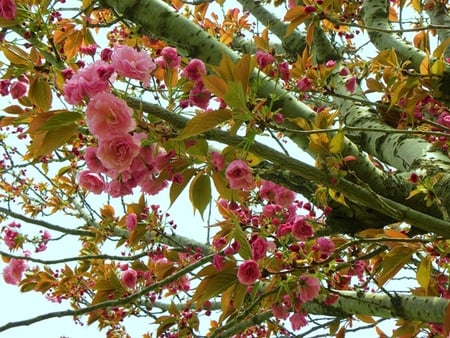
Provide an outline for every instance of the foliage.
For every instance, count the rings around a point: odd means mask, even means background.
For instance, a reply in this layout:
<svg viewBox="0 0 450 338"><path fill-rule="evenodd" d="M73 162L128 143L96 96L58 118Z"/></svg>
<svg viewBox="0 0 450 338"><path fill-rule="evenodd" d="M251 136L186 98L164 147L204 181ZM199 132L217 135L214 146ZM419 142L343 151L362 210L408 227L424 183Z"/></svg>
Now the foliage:
<svg viewBox="0 0 450 338"><path fill-rule="evenodd" d="M71 309L2 325L0 332L54 317L72 316L77 323L95 324L107 337L127 337L127 319L149 317L156 329L142 332L143 337L251 337L315 335L318 328L337 338L362 328L354 323L361 322L381 337L386 337L378 323L393 318L393 337L447 337L450 331L448 255L450 231L449 155L450 111L450 19L445 1L325 0L202 1L162 0L122 1L0 0L1 51L2 55L0 89L4 105L0 121L2 154L0 184L3 279L24 292L40 292L50 301L66 304ZM181 209L188 200L208 229L206 243L179 235L177 225L161 204ZM78 246L72 256L44 260L42 252L53 258L59 242ZM395 282L400 275L411 280L407 286ZM203 226L191 224L193 234Z"/></svg>

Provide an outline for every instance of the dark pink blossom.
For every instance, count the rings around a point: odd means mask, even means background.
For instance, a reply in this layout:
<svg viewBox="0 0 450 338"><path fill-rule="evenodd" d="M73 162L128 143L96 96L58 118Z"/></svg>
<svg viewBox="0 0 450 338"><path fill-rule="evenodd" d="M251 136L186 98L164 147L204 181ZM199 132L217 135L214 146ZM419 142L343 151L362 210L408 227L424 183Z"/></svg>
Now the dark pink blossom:
<svg viewBox="0 0 450 338"><path fill-rule="evenodd" d="M213 151L210 155L211 155L211 161L217 169L217 170L221 171L224 167L224 160L225 162L224 156L220 154L217 152Z"/></svg>
<svg viewBox="0 0 450 338"><path fill-rule="evenodd" d="M274 63L275 60L273 56L269 53L262 51L257 51L256 54L256 60L257 64L260 69L264 69L268 66Z"/></svg>
<svg viewBox="0 0 450 338"><path fill-rule="evenodd" d="M202 60L196 59L192 59L186 66L183 70L181 74L183 77L189 80L194 81L196 82L201 80L201 75L206 74L206 69L205 65Z"/></svg>
<svg viewBox="0 0 450 338"><path fill-rule="evenodd" d="M297 88L301 91L308 91L312 89L312 81L307 77L302 77L302 78L298 80L296 84L297 84Z"/></svg>
<svg viewBox="0 0 450 338"><path fill-rule="evenodd" d="M356 85L356 77L350 77L350 78L346 80L345 84L345 88L348 92L353 93L354 93Z"/></svg>
<svg viewBox="0 0 450 338"><path fill-rule="evenodd" d="M10 89L10 93L13 99L19 99L25 96L27 92L28 88L28 86L25 82L21 81L15 81L11 83Z"/></svg>
<svg viewBox="0 0 450 338"><path fill-rule="evenodd" d="M317 238L316 243L312 246L312 250L316 251L320 254L322 258L326 258L334 252L335 248L334 242L329 239L330 238L324 237L321 237Z"/></svg>
<svg viewBox="0 0 450 338"><path fill-rule="evenodd" d="M178 54L176 48L170 47L164 47L161 51L161 56L155 59L156 64L157 64L162 68L164 69L169 68L175 69L179 67L181 62L181 58Z"/></svg>
<svg viewBox="0 0 450 338"><path fill-rule="evenodd" d="M221 255L217 254L216 253L213 257L213 264L214 268L218 271L222 271L223 268L225 263L225 257Z"/></svg>
<svg viewBox="0 0 450 338"><path fill-rule="evenodd" d="M202 109L207 109L209 102L211 98L211 94L203 84L203 83L198 81L190 91L189 94L190 105L196 106Z"/></svg>
<svg viewBox="0 0 450 338"><path fill-rule="evenodd" d="M254 284L261 276L261 271L260 273L259 267L256 261L252 260L246 260L241 264L239 265L237 275L238 279L241 284L250 285Z"/></svg>
<svg viewBox="0 0 450 338"><path fill-rule="evenodd" d="M136 271L132 269L128 269L122 273L121 280L124 286L131 289L135 287L136 286L137 278L137 273Z"/></svg>
<svg viewBox="0 0 450 338"><path fill-rule="evenodd" d="M14 0L0 0L0 17L1 17L7 20L14 20L16 16L17 12L17 7Z"/></svg>
<svg viewBox="0 0 450 338"><path fill-rule="evenodd" d="M268 241L261 237L259 237L251 243L251 247L252 255L253 259L256 261L265 257L268 247Z"/></svg>

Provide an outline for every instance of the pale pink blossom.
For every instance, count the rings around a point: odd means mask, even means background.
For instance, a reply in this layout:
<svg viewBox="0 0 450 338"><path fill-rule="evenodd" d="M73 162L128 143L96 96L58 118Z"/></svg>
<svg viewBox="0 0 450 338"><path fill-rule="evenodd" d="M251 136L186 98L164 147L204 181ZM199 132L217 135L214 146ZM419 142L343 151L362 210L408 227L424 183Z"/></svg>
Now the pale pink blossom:
<svg viewBox="0 0 450 338"><path fill-rule="evenodd" d="M136 271L132 269L128 269L122 273L121 280L124 286L131 289L135 287L136 286L137 278L137 273Z"/></svg>
<svg viewBox="0 0 450 338"><path fill-rule="evenodd" d="M159 65L160 67L164 69L169 68L175 69L179 67L181 62L181 58L178 54L176 48L170 47L164 47L161 51L161 56L155 59L155 63Z"/></svg>
<svg viewBox="0 0 450 338"><path fill-rule="evenodd" d="M257 64L260 69L263 69L275 62L274 56L269 53L262 51L257 51L256 54L256 60Z"/></svg>
<svg viewBox="0 0 450 338"><path fill-rule="evenodd" d="M13 99L19 99L26 95L28 87L26 83L22 81L15 81L11 83L10 89L10 93Z"/></svg>
<svg viewBox="0 0 450 338"><path fill-rule="evenodd" d="M14 0L0 0L0 17L1 17L8 20L14 20L16 16L17 12L17 7Z"/></svg>
<svg viewBox="0 0 450 338"><path fill-rule="evenodd" d="M194 81L196 82L201 80L201 75L206 74L206 69L205 65L202 60L196 59L192 59L186 66L183 70L181 74L183 77L189 80Z"/></svg>
<svg viewBox="0 0 450 338"><path fill-rule="evenodd" d="M268 241L261 237L259 237L251 243L251 247L252 255L253 259L256 261L265 257L268 247Z"/></svg>
<svg viewBox="0 0 450 338"><path fill-rule="evenodd" d="M90 98L94 97L97 94L102 92L109 91L110 87L109 81L105 77L104 71L105 67L109 67L109 65L103 61L98 61L86 67L81 69L68 80L63 87L64 97L67 102L71 104L78 104L86 96Z"/></svg>
<svg viewBox="0 0 450 338"><path fill-rule="evenodd" d="M22 278L22 275L25 270L27 267L25 260L12 258L14 259L10 260L8 265L3 269L3 277L6 283L14 285L20 284L19 283Z"/></svg>
<svg viewBox="0 0 450 338"><path fill-rule="evenodd" d="M152 73L156 66L151 57L146 51L139 51L129 46L123 45L119 45L115 47L111 56L111 64L119 75L125 77L138 80L142 82L144 86L148 86Z"/></svg>
<svg viewBox="0 0 450 338"><path fill-rule="evenodd" d="M307 325L308 323L306 319L306 317L304 313L294 313L289 319L290 322L293 330L296 331Z"/></svg>
<svg viewBox="0 0 450 338"><path fill-rule="evenodd" d="M292 225L292 233L295 239L299 240L300 241L304 241L308 238L313 236L314 233L312 227L307 223L305 218L303 216L299 216L297 217L296 217Z"/></svg>
<svg viewBox="0 0 450 338"><path fill-rule="evenodd" d="M336 65L336 61L334 60L328 60L325 65L326 67L331 68L335 66Z"/></svg>
<svg viewBox="0 0 450 338"><path fill-rule="evenodd" d="M287 207L293 203L295 199L295 193L288 189L266 180L262 180L262 184L259 193L262 198L275 203L284 207Z"/></svg>
<svg viewBox="0 0 450 338"><path fill-rule="evenodd" d="M136 228L137 224L137 215L134 213L128 213L125 218L125 222L126 226L129 231L133 231Z"/></svg>
<svg viewBox="0 0 450 338"><path fill-rule="evenodd" d="M97 94L89 103L86 110L87 125L92 134L99 138L105 138L113 136L111 135L125 134L132 131L136 128L136 122L132 116L133 112L131 108L129 108L125 101L108 92Z"/></svg>
<svg viewBox="0 0 450 338"><path fill-rule="evenodd" d="M307 274L303 274L299 279L298 296L299 300L304 303L310 301L314 300L318 295L320 290L320 282L318 278Z"/></svg>
<svg viewBox="0 0 450 338"><path fill-rule="evenodd" d="M85 171L81 171L78 175L78 181L80 186L85 189L95 194L99 194L103 192L106 188L106 184L103 178L100 174L92 172L89 170L83 170Z"/></svg>
<svg viewBox="0 0 450 338"><path fill-rule="evenodd" d="M261 271L260 273L259 267L256 261L252 260L246 260L241 264L239 265L237 275L238 279L241 284L250 285L254 284L261 276Z"/></svg>
<svg viewBox="0 0 450 338"><path fill-rule="evenodd" d="M225 172L226 178L229 180L231 189L249 189L253 187L254 183L254 179L252 174L248 166L247 162L237 159L239 160L233 160L228 166Z"/></svg>
<svg viewBox="0 0 450 338"><path fill-rule="evenodd" d="M97 152L97 156L106 168L114 171L121 172L129 168L135 157L139 154L140 146L132 136L128 134L122 135L115 135L109 138L100 140Z"/></svg>

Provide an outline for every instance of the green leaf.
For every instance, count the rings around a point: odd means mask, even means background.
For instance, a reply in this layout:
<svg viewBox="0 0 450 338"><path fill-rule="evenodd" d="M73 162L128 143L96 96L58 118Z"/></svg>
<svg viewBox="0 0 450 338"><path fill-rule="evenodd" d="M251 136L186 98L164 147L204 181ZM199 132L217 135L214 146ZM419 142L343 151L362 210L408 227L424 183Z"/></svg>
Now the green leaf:
<svg viewBox="0 0 450 338"><path fill-rule="evenodd" d="M231 111L226 109L220 109L215 111L203 112L198 114L189 121L186 126L182 131L174 140L183 140L191 137L196 136L211 129L228 120L231 119L232 115Z"/></svg>
<svg viewBox="0 0 450 338"><path fill-rule="evenodd" d="M196 172L196 170L192 168L190 168L182 172L183 178L183 182L179 183L172 183L171 185L169 194L170 198L170 207L173 204L185 188Z"/></svg>
<svg viewBox="0 0 450 338"><path fill-rule="evenodd" d="M215 297L227 289L236 282L237 278L235 274L229 273L225 273L221 272L209 277L203 279L198 286L192 299L196 303L197 307L201 307L205 301L209 300Z"/></svg>
<svg viewBox="0 0 450 338"><path fill-rule="evenodd" d="M377 282L379 286L383 285L392 278L400 271L403 266L409 262L412 255L414 251L411 248L402 246L397 246L387 253L383 260L381 265L382 269L377 279Z"/></svg>
<svg viewBox="0 0 450 338"><path fill-rule="evenodd" d="M233 117L237 112L237 120L245 120L247 119L246 115L250 114L250 113L247 107L247 100L242 83L240 81L228 82L228 89L224 99L227 104L232 107L234 112ZM243 115L245 116L238 116Z"/></svg>
<svg viewBox="0 0 450 338"><path fill-rule="evenodd" d="M28 95L33 104L34 104L42 110L46 112L50 109L52 101L52 94L51 89L48 82L48 79L42 76L38 76L31 79L30 84Z"/></svg>
<svg viewBox="0 0 450 338"><path fill-rule="evenodd" d="M248 241L244 232L239 224L236 224L233 231L233 236L236 241L240 243L239 255L244 259L250 259L252 258L251 247Z"/></svg>
<svg viewBox="0 0 450 338"><path fill-rule="evenodd" d="M39 129L42 130L49 130L58 129L64 126L72 125L74 122L78 122L79 121L83 118L83 114L77 112L69 111L62 111L64 112L59 112L52 115Z"/></svg>
<svg viewBox="0 0 450 338"><path fill-rule="evenodd" d="M419 284L423 289L427 290L429 286L431 275L432 261L430 256L425 256L420 263L416 274L416 278Z"/></svg>
<svg viewBox="0 0 450 338"><path fill-rule="evenodd" d="M203 174L199 174L201 175L196 176L192 182L190 188L190 199L194 208L198 210L202 216L206 208L211 201L212 196L211 193L211 184L209 176Z"/></svg>
<svg viewBox="0 0 450 338"><path fill-rule="evenodd" d="M344 145L344 133L343 131L339 131L338 133L334 135L330 142L329 147L330 152L333 154L337 154L342 152Z"/></svg>

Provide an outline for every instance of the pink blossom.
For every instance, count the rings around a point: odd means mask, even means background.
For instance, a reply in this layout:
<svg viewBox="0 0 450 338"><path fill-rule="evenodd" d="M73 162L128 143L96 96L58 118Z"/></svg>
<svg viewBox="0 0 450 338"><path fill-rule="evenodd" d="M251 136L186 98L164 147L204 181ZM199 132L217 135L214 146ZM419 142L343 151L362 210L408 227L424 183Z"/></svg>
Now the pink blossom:
<svg viewBox="0 0 450 338"><path fill-rule="evenodd" d="M345 88L348 92L353 93L355 91L356 83L356 77L352 77L348 79L347 79L345 83Z"/></svg>
<svg viewBox="0 0 450 338"><path fill-rule="evenodd" d="M240 160L233 160L228 166L225 172L226 178L229 180L231 189L250 189L254 184L254 179L252 174L248 166L247 162Z"/></svg>
<svg viewBox="0 0 450 338"><path fill-rule="evenodd" d="M326 67L331 68L335 66L336 62L335 60L328 60L325 65Z"/></svg>
<svg viewBox="0 0 450 338"><path fill-rule="evenodd" d="M296 82L298 90L303 91L307 91L312 89L312 81L307 77L303 77Z"/></svg>
<svg viewBox="0 0 450 338"><path fill-rule="evenodd" d="M313 230L309 224L308 224L303 216L300 216L296 217L292 225L292 233L295 239L296 239L300 241L304 241L308 238L313 236Z"/></svg>
<svg viewBox="0 0 450 338"><path fill-rule="evenodd" d="M110 93L106 92L96 95L89 103L86 110L87 124L90 131L99 138L105 138L119 134L125 134L136 129L136 121L132 118L133 111L128 106L124 100L118 98Z"/></svg>
<svg viewBox="0 0 450 338"><path fill-rule="evenodd" d="M99 158L97 156L97 147L88 147L87 149L86 147L84 158L89 170L92 172L97 173L103 173L107 171L107 170L103 165Z"/></svg>
<svg viewBox="0 0 450 338"><path fill-rule="evenodd" d="M274 56L269 53L262 51L257 51L256 54L256 60L257 64L260 69L264 69L268 66L275 62Z"/></svg>
<svg viewBox="0 0 450 338"><path fill-rule="evenodd" d="M295 193L288 189L266 180L262 180L262 184L259 193L262 198L275 203L284 207L287 207L294 202L295 198Z"/></svg>
<svg viewBox="0 0 450 338"><path fill-rule="evenodd" d="M136 271L132 269L128 269L122 273L121 280L124 286L131 289L135 287L136 286L137 278L137 273Z"/></svg>
<svg viewBox="0 0 450 338"><path fill-rule="evenodd" d="M67 102L71 104L78 104L86 96L90 98L94 97L96 94L110 90L110 85L107 79L104 78L104 74L98 72L97 70L109 65L102 61L98 61L86 67L81 69L68 80L63 87L64 97Z"/></svg>
<svg viewBox="0 0 450 338"><path fill-rule="evenodd" d="M17 12L17 8L14 0L0 0L0 17L1 17L8 20L14 20L16 16Z"/></svg>
<svg viewBox="0 0 450 338"><path fill-rule="evenodd" d="M101 50L100 56L101 60L105 62L109 62L111 61L111 57L113 52L113 50L109 48L105 48Z"/></svg>
<svg viewBox="0 0 450 338"><path fill-rule="evenodd" d="M296 331L300 329L308 324L305 314L301 313L294 313L289 319L293 330Z"/></svg>
<svg viewBox="0 0 450 338"><path fill-rule="evenodd" d="M320 282L318 278L314 276L311 276L307 274L303 274L299 279L299 285L298 290L299 294L298 296L300 301L304 303L310 301L314 300L318 295L320 290Z"/></svg>
<svg viewBox="0 0 450 338"><path fill-rule="evenodd" d="M276 237L279 238L283 236L285 236L292 232L292 224L288 223L282 223L278 228L277 232Z"/></svg>
<svg viewBox="0 0 450 338"><path fill-rule="evenodd" d="M177 52L176 48L170 47L164 47L161 51L161 56L156 59L155 60L155 61L160 67L164 69L168 67L169 68L175 69L179 67L181 62L181 58L177 53Z"/></svg>
<svg viewBox="0 0 450 338"><path fill-rule="evenodd" d="M259 267L256 261L252 260L246 260L241 264L239 265L237 275L238 279L241 284L250 285L254 284L261 276L261 271L260 273Z"/></svg>
<svg viewBox="0 0 450 338"><path fill-rule="evenodd" d="M251 247L252 255L253 259L256 261L265 257L268 247L268 243L264 238L260 237L259 237L251 243Z"/></svg>
<svg viewBox="0 0 450 338"><path fill-rule="evenodd" d="M285 61L280 63L279 63L277 67L281 79L286 82L289 80L290 74L289 63Z"/></svg>
<svg viewBox="0 0 450 338"><path fill-rule="evenodd" d="M223 268L225 263L225 257L221 255L217 254L216 253L213 257L213 264L214 268L218 271L222 271Z"/></svg>
<svg viewBox="0 0 450 338"><path fill-rule="evenodd" d="M3 79L4 80L0 80L0 94L3 96L5 96L9 94L10 80L6 79L7 80Z"/></svg>
<svg viewBox="0 0 450 338"><path fill-rule="evenodd" d="M96 49L97 49L97 45L95 44L91 44L89 45L80 47L79 51L80 53L92 56L95 55Z"/></svg>
<svg viewBox="0 0 450 338"><path fill-rule="evenodd" d="M131 78L141 81L145 87L149 85L152 71L156 68L156 65L149 54L144 51L138 51L130 46L122 45L116 45L111 56L112 65L116 71L121 76Z"/></svg>
<svg viewBox="0 0 450 338"><path fill-rule="evenodd" d="M10 260L8 265L3 269L3 277L6 283L14 285L20 284L19 283L22 278L22 275L25 270L27 267L25 260L12 258L14 259Z"/></svg>
<svg viewBox="0 0 450 338"><path fill-rule="evenodd" d="M137 215L134 213L128 213L125 218L125 222L126 226L129 231L133 231L136 228L137 224Z"/></svg>
<svg viewBox="0 0 450 338"><path fill-rule="evenodd" d="M10 89L10 93L13 99L19 99L26 95L28 87L26 83L22 81L15 81L11 83Z"/></svg>
<svg viewBox="0 0 450 338"><path fill-rule="evenodd" d="M83 188L95 194L99 194L103 192L106 188L106 184L102 176L99 174L92 172L89 170L84 170L79 173L78 176L79 185Z"/></svg>
<svg viewBox="0 0 450 338"><path fill-rule="evenodd" d="M316 243L312 246L312 250L317 251L318 251L320 255L324 258L328 257L328 256L334 252L335 248L334 242L329 239L330 238L324 237L321 237L317 238Z"/></svg>
<svg viewBox="0 0 450 338"><path fill-rule="evenodd" d="M121 197L126 195L130 195L132 193L132 189L129 184L125 184L115 179L109 182L106 187L105 192L109 194L110 196L114 198Z"/></svg>
<svg viewBox="0 0 450 338"><path fill-rule="evenodd" d="M189 93L189 99L191 104L198 107L202 109L207 109L211 97L211 93L206 89L202 82L196 82L196 83Z"/></svg>
<svg viewBox="0 0 450 338"><path fill-rule="evenodd" d="M202 60L196 59L192 59L186 66L183 70L181 74L183 77L189 80L194 81L196 82L201 80L201 75L206 74L206 69L205 65Z"/></svg>
<svg viewBox="0 0 450 338"><path fill-rule="evenodd" d="M128 134L122 135L115 135L109 138L100 140L97 152L97 156L106 168L114 171L121 172L129 168L134 158L139 154L140 146L132 136Z"/></svg>
<svg viewBox="0 0 450 338"><path fill-rule="evenodd" d="M16 248L18 236L19 236L19 232L9 227L6 227L4 230L4 235L3 239L8 248L11 250Z"/></svg>
<svg viewBox="0 0 450 338"><path fill-rule="evenodd" d="M284 320L288 318L289 314L289 313L286 307L280 304L273 304L271 308L274 317L280 320Z"/></svg>
<svg viewBox="0 0 450 338"><path fill-rule="evenodd" d="M210 155L211 155L211 161L217 169L217 170L221 171L224 167L224 156L220 154L217 152L213 151Z"/></svg>
<svg viewBox="0 0 450 338"><path fill-rule="evenodd" d="M139 182L139 186L140 186L142 191L151 195L155 195L157 194L164 189L168 187L169 184L167 180L155 179L148 175L145 175Z"/></svg>

